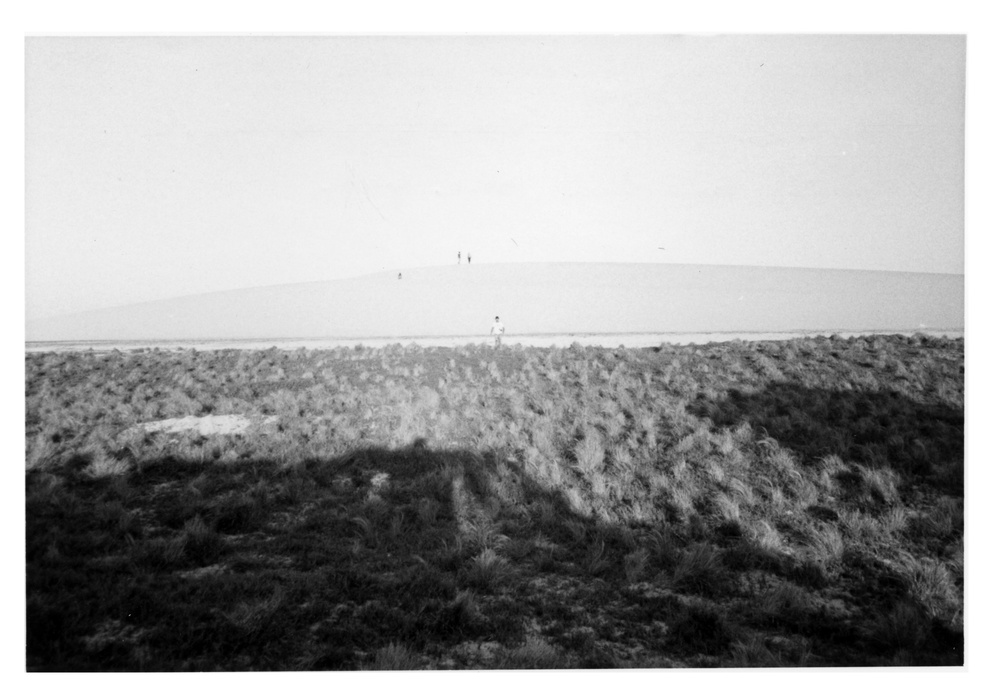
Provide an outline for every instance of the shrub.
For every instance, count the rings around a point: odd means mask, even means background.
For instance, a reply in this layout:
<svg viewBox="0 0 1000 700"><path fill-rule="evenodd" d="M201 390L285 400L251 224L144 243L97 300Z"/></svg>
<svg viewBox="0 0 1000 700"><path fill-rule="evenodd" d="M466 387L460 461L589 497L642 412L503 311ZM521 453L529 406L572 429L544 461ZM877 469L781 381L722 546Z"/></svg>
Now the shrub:
<svg viewBox="0 0 1000 700"><path fill-rule="evenodd" d="M840 522L850 539L865 542L874 542L883 535L883 524L874 516L852 509L840 517Z"/></svg>
<svg viewBox="0 0 1000 700"><path fill-rule="evenodd" d="M500 655L497 665L499 669L550 669L563 668L565 665L556 649L545 641L537 637L532 637L519 646Z"/></svg>
<svg viewBox="0 0 1000 700"><path fill-rule="evenodd" d="M808 557L826 572L839 567L843 558L845 547L842 536L836 525L828 523L822 523L811 528L807 535L809 542L807 548Z"/></svg>
<svg viewBox="0 0 1000 700"><path fill-rule="evenodd" d="M225 614L225 619L242 633L248 635L260 633L265 627L271 623L284 601L284 590L278 585L270 597L262 600L246 601L239 602L230 613Z"/></svg>
<svg viewBox="0 0 1000 700"><path fill-rule="evenodd" d="M910 602L897 602L888 612L879 612L874 619L872 635L875 642L891 651L906 650L916 651L922 648L929 638L931 629L931 622L927 614L921 607Z"/></svg>
<svg viewBox="0 0 1000 700"><path fill-rule="evenodd" d="M893 505L899 502L898 487L899 477L891 469L885 468L861 467L860 472L862 482L869 492L873 500L880 505Z"/></svg>
<svg viewBox="0 0 1000 700"><path fill-rule="evenodd" d="M883 530L889 534L894 534L905 530L909 521L909 515L906 509L899 507L894 507L883 515L880 519Z"/></svg>
<svg viewBox="0 0 1000 700"><path fill-rule="evenodd" d="M749 531L749 537L751 541L759 547L767 552L776 553L782 553L784 550L784 542L780 533L774 525L768 520L758 520L752 526Z"/></svg>
<svg viewBox="0 0 1000 700"><path fill-rule="evenodd" d="M45 472L29 472L26 479L27 502L47 503L55 500L65 493L63 488L65 479L54 474Z"/></svg>
<svg viewBox="0 0 1000 700"><path fill-rule="evenodd" d="M474 594L468 590L463 590L458 592L451 601L440 609L431 625L434 631L447 637L472 634L485 623L485 618L480 611L478 602Z"/></svg>
<svg viewBox="0 0 1000 700"><path fill-rule="evenodd" d="M464 579L472 586L489 591L500 585L509 573L509 565L506 559L491 549L487 548L474 557L464 571Z"/></svg>
<svg viewBox="0 0 1000 700"><path fill-rule="evenodd" d="M576 446L574 450L577 467L587 475L602 468L605 457L605 452L602 438L596 429L590 427L585 431L584 438Z"/></svg>
<svg viewBox="0 0 1000 700"><path fill-rule="evenodd" d="M771 588L758 599L754 615L769 623L780 623L785 625L796 626L802 624L810 609L808 594L801 588L792 583L785 581L780 581L777 585Z"/></svg>
<svg viewBox="0 0 1000 700"><path fill-rule="evenodd" d="M739 668L756 668L761 667L766 668L781 667L789 665L781 654L770 651L761 635L754 635L746 640L733 643L732 648L732 656L729 665Z"/></svg>
<svg viewBox="0 0 1000 700"><path fill-rule="evenodd" d="M217 532L203 521L199 515L192 519L185 523L182 533L183 537L183 548L185 556L194 564L203 565L214 562L224 547L221 538Z"/></svg>
<svg viewBox="0 0 1000 700"><path fill-rule="evenodd" d="M940 618L949 623L958 621L962 605L961 598L951 572L943 562L929 558L917 559L905 551L900 553L897 562L897 567L912 599L919 604L933 617Z"/></svg>
<svg viewBox="0 0 1000 700"><path fill-rule="evenodd" d="M727 572L722 565L721 557L715 546L709 543L699 542L681 551L673 572L672 581L673 585L680 590L699 593L710 593L716 591L723 585Z"/></svg>
<svg viewBox="0 0 1000 700"><path fill-rule="evenodd" d="M713 459L709 459L705 467L707 475L708 475L716 485L722 485L726 480L726 474L723 466L717 461Z"/></svg>
<svg viewBox="0 0 1000 700"><path fill-rule="evenodd" d="M45 435L39 434L27 442L27 450L25 466L26 471L39 470L43 470L55 464L55 459L58 453L58 448Z"/></svg>
<svg viewBox="0 0 1000 700"><path fill-rule="evenodd" d="M909 529L912 534L933 539L946 539L963 532L964 524L963 504L961 499L944 496L938 500L930 512L921 514L911 521Z"/></svg>
<svg viewBox="0 0 1000 700"><path fill-rule="evenodd" d="M709 654L719 654L725 652L736 639L736 629L715 608L703 603L696 603L683 609L679 615L673 620L670 629L670 642L681 645L698 653Z"/></svg>
<svg viewBox="0 0 1000 700"><path fill-rule="evenodd" d="M631 584L636 583L644 577L650 557L649 552L645 549L640 549L629 553L625 556L623 564L626 580Z"/></svg>
<svg viewBox="0 0 1000 700"><path fill-rule="evenodd" d="M744 482L734 477L729 479L726 484L727 489L731 492L735 503L750 507L756 506L757 498L752 488Z"/></svg>
<svg viewBox="0 0 1000 700"><path fill-rule="evenodd" d="M487 550L501 550L509 543L510 538L500 533L496 524L486 519L482 518L469 523L467 527L463 529L461 535L463 542L471 545L475 551L480 552Z"/></svg>
<svg viewBox="0 0 1000 700"><path fill-rule="evenodd" d="M425 527L433 524L436 520L441 509L441 505L439 501L435 499L427 497L422 497L417 504L417 514L420 524Z"/></svg>
<svg viewBox="0 0 1000 700"><path fill-rule="evenodd" d="M180 564L185 556L186 538L182 535L177 537L146 539L148 540L134 541L129 548L129 556L131 560L155 570L170 569Z"/></svg>
<svg viewBox="0 0 1000 700"><path fill-rule="evenodd" d="M584 496L577 487L572 486L564 491L567 504L573 512L580 516L587 517L591 516L593 510L591 504Z"/></svg>
<svg viewBox="0 0 1000 700"><path fill-rule="evenodd" d="M90 462L84 470L85 474L94 479L103 479L122 475L128 472L131 466L127 461L117 459L102 452L95 456Z"/></svg>
<svg viewBox="0 0 1000 700"><path fill-rule="evenodd" d="M266 510L258 499L249 494L232 493L222 498L214 509L216 516L216 526L219 531L228 534L236 534L254 531L262 525L266 516Z"/></svg>
<svg viewBox="0 0 1000 700"><path fill-rule="evenodd" d="M422 667L422 661L420 656L402 644L392 643L377 650L373 661L369 664L363 664L360 669L370 671L390 671L415 670Z"/></svg>
<svg viewBox="0 0 1000 700"><path fill-rule="evenodd" d="M632 478L636 468L632 453L626 445L618 443L611 448L611 463L614 468L618 478L626 481Z"/></svg>
<svg viewBox="0 0 1000 700"><path fill-rule="evenodd" d="M605 555L605 543L603 539L599 539L589 546L583 561L583 568L590 576L597 576L608 570L611 564Z"/></svg>
<svg viewBox="0 0 1000 700"><path fill-rule="evenodd" d="M720 493L715 496L714 500L715 506L720 516L725 520L738 523L740 519L740 508L739 503L726 494Z"/></svg>

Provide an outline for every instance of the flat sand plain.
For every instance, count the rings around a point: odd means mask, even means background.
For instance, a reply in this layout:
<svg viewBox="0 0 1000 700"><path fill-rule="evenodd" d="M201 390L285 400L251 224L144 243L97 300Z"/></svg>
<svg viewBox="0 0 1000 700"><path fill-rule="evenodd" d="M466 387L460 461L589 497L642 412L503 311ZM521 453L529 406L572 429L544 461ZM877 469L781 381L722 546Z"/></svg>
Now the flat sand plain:
<svg viewBox="0 0 1000 700"><path fill-rule="evenodd" d="M562 344L554 335L685 335L765 333L815 334L839 329L856 333L879 331L914 332L923 329L960 329L964 327L964 277L960 275L754 267L650 264L533 263L468 265L405 270L400 280L396 270L349 279L217 292L43 319L29 319L25 328L27 341L157 340L162 347L182 339L222 340L327 339L408 342L414 338L460 338L458 345L486 339L495 316L501 316L510 335L543 337L540 342L523 337L522 344Z"/></svg>
<svg viewBox="0 0 1000 700"><path fill-rule="evenodd" d="M169 340L26 342L26 352L109 352L115 350L125 352L144 349L205 351L229 349L262 350L273 348L284 350L300 349L317 350L360 346L378 348L394 345L416 345L422 347L458 347L492 343L490 336L428 336L361 338L228 339L224 340L185 339ZM830 337L837 335L844 337L879 335L901 335L907 337L919 334L935 337L956 338L965 336L962 330L922 330L917 332L879 331L840 331L819 332L728 333L592 334L506 335L502 343L507 346L542 347L569 347L575 343L585 347L626 348L658 347L663 344L674 345L702 345L739 340L748 342L761 341L780 341L814 336Z"/></svg>

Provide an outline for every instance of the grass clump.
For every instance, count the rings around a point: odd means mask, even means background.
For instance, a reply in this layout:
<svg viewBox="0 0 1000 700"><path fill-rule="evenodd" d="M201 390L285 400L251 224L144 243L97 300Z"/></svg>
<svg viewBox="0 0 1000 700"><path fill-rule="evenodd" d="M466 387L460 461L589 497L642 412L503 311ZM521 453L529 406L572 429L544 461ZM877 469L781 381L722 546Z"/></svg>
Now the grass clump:
<svg viewBox="0 0 1000 700"><path fill-rule="evenodd" d="M488 548L482 551L471 560L465 571L464 579L471 586L488 591L500 586L509 572L509 565L507 559Z"/></svg>
<svg viewBox="0 0 1000 700"><path fill-rule="evenodd" d="M362 666L362 670L377 671L404 671L420 669L422 665L420 656L404 645L393 643L378 649L375 654L374 659L371 663Z"/></svg>
<svg viewBox="0 0 1000 700"><path fill-rule="evenodd" d="M497 665L501 669L521 670L536 669L552 669L565 668L566 665L557 649L542 639L534 637L529 639L522 644L502 654Z"/></svg>
<svg viewBox="0 0 1000 700"><path fill-rule="evenodd" d="M698 542L681 551L672 575L672 585L679 590L697 593L706 593L716 591L724 587L729 572L723 565L722 558L718 550L714 545L704 542Z"/></svg>
<svg viewBox="0 0 1000 700"><path fill-rule="evenodd" d="M103 479L120 476L125 474L130 470L130 465L128 462L103 453L94 457L86 467L83 472L89 477L93 479Z"/></svg>

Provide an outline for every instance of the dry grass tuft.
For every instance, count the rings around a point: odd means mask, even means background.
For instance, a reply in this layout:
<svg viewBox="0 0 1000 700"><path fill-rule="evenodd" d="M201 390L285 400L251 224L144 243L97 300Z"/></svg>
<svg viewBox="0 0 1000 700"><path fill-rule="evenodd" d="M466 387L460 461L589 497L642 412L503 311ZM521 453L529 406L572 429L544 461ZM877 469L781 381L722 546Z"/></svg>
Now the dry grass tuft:
<svg viewBox="0 0 1000 700"><path fill-rule="evenodd" d="M361 665L362 670L373 671L401 671L416 670L422 667L421 657L404 645L393 643L378 649L375 654L374 659L370 664Z"/></svg>
<svg viewBox="0 0 1000 700"><path fill-rule="evenodd" d="M104 479L124 475L130 470L131 466L127 461L118 459L102 452L96 455L90 462L84 470L85 474L94 479Z"/></svg>

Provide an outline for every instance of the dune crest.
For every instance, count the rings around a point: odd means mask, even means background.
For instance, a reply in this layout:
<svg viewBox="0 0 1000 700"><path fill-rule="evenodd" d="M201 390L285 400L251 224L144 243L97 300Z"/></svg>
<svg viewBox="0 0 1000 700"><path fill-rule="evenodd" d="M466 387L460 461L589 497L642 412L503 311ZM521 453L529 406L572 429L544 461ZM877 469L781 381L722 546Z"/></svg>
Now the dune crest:
<svg viewBox="0 0 1000 700"><path fill-rule="evenodd" d="M487 334L494 316L500 315L511 334L576 333L695 333L744 331L773 332L841 329L865 331L878 330L960 329L964 327L964 275L759 267L652 264L531 263L446 266L390 271L350 279L255 288L203 294L29 321L26 330L27 341L86 340L457 336Z"/></svg>

